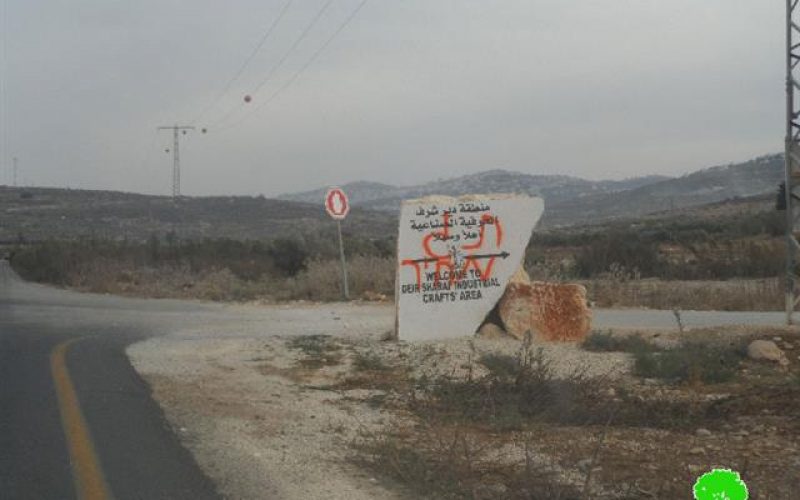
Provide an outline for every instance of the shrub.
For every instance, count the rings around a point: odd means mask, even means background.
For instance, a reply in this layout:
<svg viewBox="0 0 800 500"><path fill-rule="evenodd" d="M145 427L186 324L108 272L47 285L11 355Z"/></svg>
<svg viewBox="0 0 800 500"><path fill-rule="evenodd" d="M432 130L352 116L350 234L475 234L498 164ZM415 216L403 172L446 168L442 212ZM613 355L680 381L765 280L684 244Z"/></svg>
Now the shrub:
<svg viewBox="0 0 800 500"><path fill-rule="evenodd" d="M463 378L455 378L444 376L417 381L417 387L426 396L411 405L421 417L440 419L457 423L483 424L497 430L522 429L528 422L541 421L581 422L602 421L603 411L598 411L595 387L599 381L586 379L581 372L577 371L565 378L557 378L554 374L549 360L544 357L542 349L534 349L528 346L522 348L516 357L500 355L483 355L479 361L488 369L485 375L475 378L470 375Z"/></svg>
<svg viewBox="0 0 800 500"><path fill-rule="evenodd" d="M387 371L391 369L378 354L371 353L357 353L353 361L353 368L358 371L372 372Z"/></svg>
<svg viewBox="0 0 800 500"><path fill-rule="evenodd" d="M317 358L325 355L326 353L338 351L340 348L334 341L330 335L316 334L318 335L308 335L293 337L287 342L287 346L293 349L302 351L307 356L313 358Z"/></svg>
<svg viewBox="0 0 800 500"><path fill-rule="evenodd" d="M710 343L692 342L685 342L677 348L661 351L639 351L634 353L634 373L640 377L663 379L672 382L681 382L713 384L727 382L735 376L743 357L741 348Z"/></svg>
<svg viewBox="0 0 800 500"><path fill-rule="evenodd" d="M24 279L102 293L119 293L151 297L197 298L211 300L296 299L319 300L341 300L341 274L338 255L327 257L321 242L306 243L299 240L276 240L272 242L208 239L193 241L181 241L174 238L163 242L154 234L145 242L98 240L49 241L39 244L16 247L12 253L11 265ZM348 259L351 297L358 298L368 291L391 296L394 290L394 258L383 256L387 247L378 240L354 240L353 245L367 253L351 255Z"/></svg>
<svg viewBox="0 0 800 500"><path fill-rule="evenodd" d="M479 361L488 371L491 376L499 380L511 380L515 379L519 376L521 368L518 357L504 354L490 353L482 355Z"/></svg>
<svg viewBox="0 0 800 500"><path fill-rule="evenodd" d="M342 299L342 287L341 266L339 260L331 260L313 259L308 262L306 268L293 278L289 279L278 294L276 298L331 301ZM395 264L393 259L370 256L357 256L347 260L348 279L351 298L358 298L368 291L380 293L389 296L393 294L394 290Z"/></svg>
<svg viewBox="0 0 800 500"><path fill-rule="evenodd" d="M283 272L286 276L294 276L306 267L306 262L308 257L308 253L301 245L298 241L287 239L277 239L272 242L269 253L274 261L277 268Z"/></svg>
<svg viewBox="0 0 800 500"><path fill-rule="evenodd" d="M640 335L615 335L610 332L593 332L585 338L582 344L582 348L589 351L598 352L647 352L656 350L655 346L646 340Z"/></svg>

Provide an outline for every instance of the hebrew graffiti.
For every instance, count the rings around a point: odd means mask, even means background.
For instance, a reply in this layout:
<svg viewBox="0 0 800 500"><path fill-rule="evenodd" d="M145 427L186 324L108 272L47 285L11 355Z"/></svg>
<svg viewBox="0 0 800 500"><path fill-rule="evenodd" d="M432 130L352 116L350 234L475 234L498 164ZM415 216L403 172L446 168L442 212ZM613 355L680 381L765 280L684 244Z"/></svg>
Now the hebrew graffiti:
<svg viewBox="0 0 800 500"><path fill-rule="evenodd" d="M524 197L502 196L472 196L461 198L437 197L404 203L401 213L400 234L398 245L398 277L397 292L399 308L421 308L426 314L418 313L414 320L406 320L406 325L428 314L434 321L447 322L447 328L457 329L454 323L464 317L477 315L498 300L508 279L520 262L532 230L543 209L541 200ZM399 329L403 331L403 313L399 310ZM440 308L451 309L449 313L437 313Z"/></svg>
<svg viewBox="0 0 800 500"><path fill-rule="evenodd" d="M425 289L424 282L432 282L431 291L446 291L477 285L480 280L483 286L499 286L496 281L491 279L495 261L509 257L509 252L500 251L503 240L503 227L499 217L491 214L486 204L460 203L441 210L441 221L434 218L440 215L440 209L435 205L427 209L420 207L415 214L421 219L411 219L410 226L412 230L424 234L421 240L421 256L417 258L403 259L400 265L413 267L416 278L416 285L412 291L421 291ZM480 298L481 294L478 289L475 293L464 293L461 299ZM446 295L427 296L422 299L439 300ZM459 287L454 285L468 280L474 281ZM432 273L425 273L432 268Z"/></svg>

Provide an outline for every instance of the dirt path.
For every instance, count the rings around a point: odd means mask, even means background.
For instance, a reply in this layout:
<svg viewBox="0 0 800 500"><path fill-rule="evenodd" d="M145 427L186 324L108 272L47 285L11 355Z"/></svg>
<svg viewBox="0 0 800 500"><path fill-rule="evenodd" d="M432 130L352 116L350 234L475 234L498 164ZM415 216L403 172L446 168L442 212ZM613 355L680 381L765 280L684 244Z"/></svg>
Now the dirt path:
<svg viewBox="0 0 800 500"><path fill-rule="evenodd" d="M257 499L264 498L297 499L319 498L348 499L395 498L394 494L350 462L348 445L354 437L353 426L380 427L384 418L382 412L364 408L356 418L342 402L345 395L306 388L317 379L331 376L342 367L334 366L320 374L296 366L304 353L286 347L286 335L318 335L323 332L362 338L377 338L391 326L391 315L375 315L375 306L332 305L288 308L271 308L272 321L199 327L134 345L127 350L133 364L149 383L168 417L203 468L228 498ZM247 306L240 309L246 318Z"/></svg>

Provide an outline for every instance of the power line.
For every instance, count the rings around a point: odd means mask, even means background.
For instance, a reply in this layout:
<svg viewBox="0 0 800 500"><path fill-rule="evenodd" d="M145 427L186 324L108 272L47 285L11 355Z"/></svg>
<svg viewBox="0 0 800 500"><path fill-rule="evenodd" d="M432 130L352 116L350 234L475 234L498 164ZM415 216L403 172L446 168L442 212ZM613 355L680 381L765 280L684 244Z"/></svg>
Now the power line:
<svg viewBox="0 0 800 500"><path fill-rule="evenodd" d="M147 146L144 152L139 170L145 174L152 182L154 178L151 171L151 161L152 155L159 138L158 130L156 129L152 134L149 141L146 142ZM152 190L154 186L152 183L148 185Z"/></svg>
<svg viewBox="0 0 800 500"><path fill-rule="evenodd" d="M214 108L227 93L235 82L239 79L266 42L270 37L293 3L293 0L288 0L272 23L240 67L232 77L226 84L222 90L210 104L204 108L194 121L195 122L199 121L207 112Z"/></svg>
<svg viewBox="0 0 800 500"><path fill-rule="evenodd" d="M266 77L247 95L253 95L259 91L264 85L270 81L273 76L305 38L313 28L334 0L327 0L321 7L288 49L276 63L269 70ZM243 107L243 103L240 102L238 106L230 110L218 119L212 123L209 127L215 127L229 118L236 112Z"/></svg>
<svg viewBox="0 0 800 500"><path fill-rule="evenodd" d="M333 41L352 21L367 2L369 0L362 0L344 21L339 26L327 40L319 47L299 70L293 74L291 78L288 80L264 101L263 101L248 114L220 130L225 130L234 127L256 113L257 111L271 102L298 80L301 75L313 64L320 55Z"/></svg>
<svg viewBox="0 0 800 500"><path fill-rule="evenodd" d="M306 27L300 35L294 42L283 56L270 70L267 75L250 93L252 95L256 94L266 83L270 81L275 72L279 69L297 47L301 43L316 24L328 8L332 4L333 0L327 0L319 10L312 20Z"/></svg>

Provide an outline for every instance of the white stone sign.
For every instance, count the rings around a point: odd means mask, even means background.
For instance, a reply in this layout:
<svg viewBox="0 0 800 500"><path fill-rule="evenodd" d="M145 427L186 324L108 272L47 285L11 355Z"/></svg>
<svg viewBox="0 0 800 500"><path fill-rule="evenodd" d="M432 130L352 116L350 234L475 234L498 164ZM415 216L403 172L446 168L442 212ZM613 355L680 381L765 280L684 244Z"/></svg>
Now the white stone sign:
<svg viewBox="0 0 800 500"><path fill-rule="evenodd" d="M403 202L400 219L396 292L398 339L415 340L461 337L473 334L502 295L510 278L521 264L534 227L544 211L543 199L512 195L470 195L457 198L438 196Z"/></svg>

